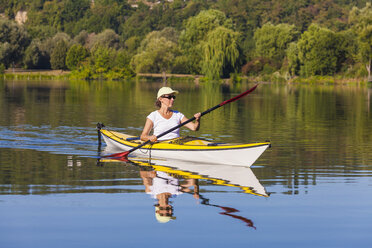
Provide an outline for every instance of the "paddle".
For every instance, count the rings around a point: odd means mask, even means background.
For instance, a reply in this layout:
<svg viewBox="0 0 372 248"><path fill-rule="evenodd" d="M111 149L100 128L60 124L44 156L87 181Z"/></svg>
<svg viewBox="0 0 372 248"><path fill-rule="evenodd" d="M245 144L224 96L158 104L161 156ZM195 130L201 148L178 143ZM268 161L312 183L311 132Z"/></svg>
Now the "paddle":
<svg viewBox="0 0 372 248"><path fill-rule="evenodd" d="M205 115L218 108L235 101L247 95L253 91L255 90L258 85L257 83L255 86L244 92L228 100L224 101L217 105L201 113L201 116ZM148 140L147 141L127 151L110 155L103 157L114 157L116 158L125 157L132 152L150 143L152 141ZM190 122L194 121L197 118L193 117L192 118L168 130L156 136L159 138L183 126Z"/></svg>

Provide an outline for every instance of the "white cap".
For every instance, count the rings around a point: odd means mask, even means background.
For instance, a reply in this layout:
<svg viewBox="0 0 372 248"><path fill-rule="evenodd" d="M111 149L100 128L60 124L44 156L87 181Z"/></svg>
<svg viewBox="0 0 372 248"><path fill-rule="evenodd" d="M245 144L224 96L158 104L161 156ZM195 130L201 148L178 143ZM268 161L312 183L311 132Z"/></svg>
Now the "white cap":
<svg viewBox="0 0 372 248"><path fill-rule="evenodd" d="M160 88L157 94L157 99L161 97L162 95L171 94L178 94L179 92L179 91L171 89L170 87L164 87Z"/></svg>
<svg viewBox="0 0 372 248"><path fill-rule="evenodd" d="M166 223L170 221L170 220L174 220L177 218L174 216L163 216L158 213L159 209L159 207L155 207L155 214L156 220L160 223Z"/></svg>

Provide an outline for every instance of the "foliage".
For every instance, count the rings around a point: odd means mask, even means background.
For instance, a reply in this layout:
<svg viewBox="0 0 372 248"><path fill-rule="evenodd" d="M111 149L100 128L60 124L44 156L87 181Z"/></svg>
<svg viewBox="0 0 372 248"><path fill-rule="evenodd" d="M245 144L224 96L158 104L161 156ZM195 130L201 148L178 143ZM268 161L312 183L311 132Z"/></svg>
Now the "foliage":
<svg viewBox="0 0 372 248"><path fill-rule="evenodd" d="M128 78L133 77L133 71L129 67L129 63L130 59L126 51L121 49L117 51L111 48L101 47L97 47L97 49L93 51L89 61L83 61L77 70L72 71L70 78L79 79L105 79L110 80Z"/></svg>
<svg viewBox="0 0 372 248"><path fill-rule="evenodd" d="M270 23L266 23L260 28L256 30L254 34L254 38L256 43L256 52L259 57L264 57L273 60L277 61L281 61L284 59L286 51L290 43L297 39L298 33L294 25L282 24L274 25Z"/></svg>
<svg viewBox="0 0 372 248"><path fill-rule="evenodd" d="M66 55L66 65L68 69L73 70L77 69L84 60L85 59L87 58L88 54L88 52L86 48L79 44L73 44L69 49Z"/></svg>
<svg viewBox="0 0 372 248"><path fill-rule="evenodd" d="M230 28L232 28L232 21L226 17L224 13L218 10L210 9L211 10L202 11L196 16L188 19L185 28L182 32L180 36L180 46L182 50L182 53L186 55L188 59L187 64L186 64L190 73L194 73L199 74L203 71L203 67L206 63L205 59L208 59L209 57L205 52L206 47L205 42L207 42L210 32L221 26L226 28L230 33ZM221 74L214 71L217 76ZM210 45L211 44L212 40L209 40ZM217 70L220 71L221 67ZM221 62L219 65L222 66ZM215 36L216 34L212 35Z"/></svg>
<svg viewBox="0 0 372 248"><path fill-rule="evenodd" d="M62 39L68 49L75 44L79 44L88 50L87 57L78 63L70 61L73 69L87 74L88 78L97 76L102 78L132 75L130 64L137 70L149 72L159 72L163 70L180 73L207 74L209 78L225 77L238 72L248 75L255 75L267 73L282 73L288 72L292 75L318 75L344 73L350 75L363 75L371 70L371 21L371 7L370 0L347 1L343 0L308 0L304 1L292 0L269 0L265 1L253 0L228 0L206 1L195 0L151 1L151 7L139 1L138 8L130 7L135 1L119 0L47 0L0 0L0 18L0 62L6 67L13 66L31 68L51 68L52 59L55 67L57 57L63 58L62 52L57 56L56 46ZM111 57L107 68L98 66L101 62L94 60L105 56L95 56L98 47L105 47ZM7 19L14 19L19 11L27 11L27 21L22 27ZM119 57L124 65L120 68L112 64ZM234 43L224 43L225 38ZM218 32L225 27L226 33Z"/></svg>
<svg viewBox="0 0 372 248"><path fill-rule="evenodd" d="M129 38L125 41L125 47L127 50L129 54L135 54L135 53L137 49L140 46L141 42L141 38L138 36L133 36Z"/></svg>
<svg viewBox="0 0 372 248"><path fill-rule="evenodd" d="M340 42L340 38L337 34L330 30L325 28L322 28L314 24L309 27L309 29L303 33L300 39L297 44L298 50L299 60L301 64L301 74L306 76L321 75L330 75L336 72L340 66L342 59L344 59L342 56L342 52L339 46Z"/></svg>
<svg viewBox="0 0 372 248"><path fill-rule="evenodd" d="M89 36L89 34L86 30L82 30L79 34L74 37L74 42L79 44L83 46L86 44Z"/></svg>
<svg viewBox="0 0 372 248"><path fill-rule="evenodd" d="M155 31L148 34L144 40L143 40L139 49L139 53L134 56L131 62L132 67L137 73L142 72L150 72L154 73L167 72L171 72L173 67L173 62L175 58L179 53L178 45L173 41L172 42L172 37L166 36L167 31Z"/></svg>
<svg viewBox="0 0 372 248"><path fill-rule="evenodd" d="M69 35L63 32L59 32L52 37L48 38L43 41L41 45L41 49L46 52L50 57L55 47L58 43L63 42L68 46L70 46L71 42L71 39Z"/></svg>
<svg viewBox="0 0 372 248"><path fill-rule="evenodd" d="M232 23L230 19L227 19L225 14L219 10L209 9L211 10L201 11L197 16L189 18L187 21L186 28L181 37L182 44L185 48L189 48L199 41L201 40L205 40L207 36L208 32L220 26L224 26L228 28L232 28Z"/></svg>
<svg viewBox="0 0 372 248"><path fill-rule="evenodd" d="M357 35L359 43L359 58L361 62L365 63L366 68L368 72L368 77L371 78L372 61L372 4L367 2L364 8L360 9L356 7L353 8L350 13L350 22L352 25L354 30Z"/></svg>
<svg viewBox="0 0 372 248"><path fill-rule="evenodd" d="M112 48L108 48L103 46L98 46L92 51L90 56L88 60L82 60L79 64L78 68L74 70L71 74L71 78L80 79L107 79L111 80L118 79L133 77L133 71L129 67L130 58L127 52L124 49L116 50Z"/></svg>
<svg viewBox="0 0 372 248"><path fill-rule="evenodd" d="M288 62L288 71L292 77L299 74L300 67L299 54L298 47L296 42L293 42L289 44L287 50L286 49L286 54Z"/></svg>
<svg viewBox="0 0 372 248"><path fill-rule="evenodd" d="M113 61L112 62L112 58L114 54L114 49L101 46L100 46L96 48L96 49L92 51L91 60L91 64L94 68L94 72L100 74L107 72L112 65Z"/></svg>
<svg viewBox="0 0 372 248"><path fill-rule="evenodd" d="M66 56L68 49L68 44L63 40L59 40L56 45L53 49L51 54L50 61L52 69L59 69L63 70L67 68L66 65Z"/></svg>
<svg viewBox="0 0 372 248"><path fill-rule="evenodd" d="M256 75L267 73L268 71L272 71L271 67L272 68L275 68L276 66L274 62L266 58L260 57L258 57L254 59L246 63L246 64L242 66L242 74L245 75L258 76Z"/></svg>
<svg viewBox="0 0 372 248"><path fill-rule="evenodd" d="M16 64L22 60L23 53L30 42L30 39L26 30L21 26L13 22L0 18L0 63L4 64L5 67L9 67L12 64Z"/></svg>
<svg viewBox="0 0 372 248"><path fill-rule="evenodd" d="M119 35L115 33L116 32L110 29L107 29L97 35L92 35L92 36L88 38L87 42L88 44L87 45L89 49L94 49L97 47L102 46L104 47L118 49L122 47L122 44L121 44Z"/></svg>
<svg viewBox="0 0 372 248"><path fill-rule="evenodd" d="M39 45L37 40L33 40L31 44L27 47L23 60L24 65L26 69L33 69L42 68L43 52L40 50Z"/></svg>
<svg viewBox="0 0 372 248"><path fill-rule="evenodd" d="M202 72L210 79L217 79L224 75L224 69L229 68L226 72L234 71L230 68L235 68L236 61L239 56L238 46L237 41L238 41L239 33L232 31L232 30L222 26L220 26L213 30L209 32L207 39L205 43L203 43L204 59L203 57Z"/></svg>

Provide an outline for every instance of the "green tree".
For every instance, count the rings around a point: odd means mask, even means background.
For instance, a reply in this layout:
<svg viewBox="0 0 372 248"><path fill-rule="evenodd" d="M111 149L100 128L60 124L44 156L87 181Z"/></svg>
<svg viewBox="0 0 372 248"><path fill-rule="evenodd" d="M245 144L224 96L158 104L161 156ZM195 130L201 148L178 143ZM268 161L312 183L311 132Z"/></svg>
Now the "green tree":
<svg viewBox="0 0 372 248"><path fill-rule="evenodd" d="M64 2L62 1L52 0L54 1L46 1L43 6L43 9L41 13L36 12L35 16L40 18L30 18L30 21L34 20L38 20L39 23L35 23L36 25L40 23L41 24L46 24L54 28L59 31L64 31L63 24L63 20Z"/></svg>
<svg viewBox="0 0 372 248"><path fill-rule="evenodd" d="M0 75L3 74L4 74L5 70L5 66L4 65L0 63Z"/></svg>
<svg viewBox="0 0 372 248"><path fill-rule="evenodd" d="M68 46L70 46L71 42L71 39L69 35L63 32L60 32L54 35L54 36L44 40L41 44L41 49L46 52L50 57L55 47L58 43L63 42Z"/></svg>
<svg viewBox="0 0 372 248"><path fill-rule="evenodd" d="M341 44L340 36L328 29L319 27L318 25L312 24L307 31L304 32L301 37L297 44L298 48L298 52L299 58L301 65L301 74L306 76L319 75L329 75L333 74L339 70L341 62L344 58L342 57L343 53L340 48L340 42Z"/></svg>
<svg viewBox="0 0 372 248"><path fill-rule="evenodd" d="M39 68L42 66L43 54L39 47L38 42L37 40L33 40L26 50L25 53L23 60L24 65L26 69L32 69Z"/></svg>
<svg viewBox="0 0 372 248"><path fill-rule="evenodd" d="M0 42L0 63L4 65L7 69L9 66L12 62L12 54L13 50L10 43L6 42L2 42L1 44Z"/></svg>
<svg viewBox="0 0 372 248"><path fill-rule="evenodd" d="M226 72L232 71L235 66L236 61L239 56L238 46L237 42L240 34L222 26L220 26L213 30L209 32L207 39L203 46L204 54L203 62L202 67L202 71L206 76L208 78L213 79L217 79L222 76L226 76ZM227 67L230 70L226 70Z"/></svg>
<svg viewBox="0 0 372 248"><path fill-rule="evenodd" d="M162 30L158 31L154 31L147 34L146 38L141 42L141 48L139 49L143 50L148 44L148 43L152 42L153 39L165 38L165 39L175 43L177 43L179 38L179 34L178 33L174 28L170 27L167 27Z"/></svg>
<svg viewBox="0 0 372 248"><path fill-rule="evenodd" d="M114 30L108 29L105 30L97 35L92 36L91 39L88 39L88 46L90 49L94 49L97 47L101 46L109 48L113 48L117 50L118 49L122 47L122 44L121 44L119 35L116 34Z"/></svg>
<svg viewBox="0 0 372 248"><path fill-rule="evenodd" d="M292 77L293 76L298 75L300 68L300 63L298 55L298 48L297 43L293 42L291 42L288 46L287 50L286 51L286 56L288 60L288 70Z"/></svg>
<svg viewBox="0 0 372 248"><path fill-rule="evenodd" d="M88 55L88 51L83 46L79 44L74 44L76 45L72 45L69 49L66 56L66 65L68 69L73 70L77 69L81 63L82 62L86 59Z"/></svg>
<svg viewBox="0 0 372 248"><path fill-rule="evenodd" d="M129 38L125 41L125 47L130 54L135 54L135 53L140 45L141 43L141 38L138 36L133 36Z"/></svg>
<svg viewBox="0 0 372 248"><path fill-rule="evenodd" d="M221 26L231 30L233 26L231 20L227 18L223 12L213 9L209 9L211 10L201 11L196 17L191 17L187 20L185 30L183 30L180 36L180 46L184 55L188 57L187 65L189 72L198 74L202 72L203 62L203 58L207 58L204 55L204 44L208 38L209 32Z"/></svg>
<svg viewBox="0 0 372 248"><path fill-rule="evenodd" d="M201 40L205 40L209 31L213 30L220 26L224 26L228 28L232 28L232 21L229 19L227 19L224 13L218 10L210 9L211 10L202 11L196 16L188 19L186 24L186 28L183 32L181 36L182 45L187 48L187 47L191 47L196 43L197 43Z"/></svg>
<svg viewBox="0 0 372 248"><path fill-rule="evenodd" d="M95 0L94 5L90 8L90 12L88 16L80 22L79 21L79 26L83 29L87 30L89 32L93 32L97 33L101 32L106 29L111 29L115 31L115 32L119 32L119 28L121 24L125 23L125 19L129 17L132 12L131 8L127 1L123 0Z"/></svg>
<svg viewBox="0 0 372 248"><path fill-rule="evenodd" d="M67 33L71 35L75 35L79 33L80 32L82 28L81 23L85 21L83 17L88 16L91 14L90 8L92 0L78 0L80 1L72 0L65 0L64 3L63 10L61 14L61 19L63 27L62 30Z"/></svg>
<svg viewBox="0 0 372 248"><path fill-rule="evenodd" d="M113 66L114 61L112 59L115 55L115 51L114 49L101 46L98 47L92 51L92 54L90 58L91 60L91 64L93 65L94 71L95 73L102 74L108 72Z"/></svg>
<svg viewBox="0 0 372 248"><path fill-rule="evenodd" d="M289 43L293 41L297 38L298 34L294 25L282 24L274 25L270 23L267 23L255 31L254 36L256 48L256 52L258 56L270 59L274 61L279 64L281 64L285 56L286 49L288 48Z"/></svg>
<svg viewBox="0 0 372 248"><path fill-rule="evenodd" d="M11 64L21 62L24 52L26 48L30 43L30 39L26 31L23 26L17 25L16 23L0 18L0 63L4 64L6 68Z"/></svg>
<svg viewBox="0 0 372 248"><path fill-rule="evenodd" d="M65 0L64 3L64 7L62 11L62 14L63 22L73 22L78 20L84 17L85 13L89 10L91 2L91 0L78 0L80 1L72 0Z"/></svg>
<svg viewBox="0 0 372 248"><path fill-rule="evenodd" d="M74 37L74 42L79 44L83 46L86 44L89 36L89 33L87 31L83 30L80 33Z"/></svg>
<svg viewBox="0 0 372 248"><path fill-rule="evenodd" d="M364 63L366 69L368 73L368 79L372 81L371 72L372 66L371 62L372 58L372 7L371 3L366 3L366 5L364 8L360 9L356 7L353 8L350 13L350 22L352 25L358 38L359 44L359 57L362 63Z"/></svg>
<svg viewBox="0 0 372 248"><path fill-rule="evenodd" d="M168 40L164 37L157 37L150 33L148 37L152 39L150 40L145 39L143 42L146 46L141 46L140 52L132 58L131 63L133 70L138 73L143 72L150 72L155 73L166 72L170 72L172 69L175 57L179 54L179 50L177 44L172 41Z"/></svg>
<svg viewBox="0 0 372 248"><path fill-rule="evenodd" d="M53 49L52 53L51 54L50 61L52 69L62 69L62 70L66 69L66 62L65 64L66 59L66 55L68 50L68 46L66 42L62 40L60 41L59 41Z"/></svg>
<svg viewBox="0 0 372 248"><path fill-rule="evenodd" d="M126 78L131 77L135 74L134 73L132 70L130 65L131 57L127 51L123 49L117 50L115 54L114 65L112 69L117 75L114 75L115 78Z"/></svg>

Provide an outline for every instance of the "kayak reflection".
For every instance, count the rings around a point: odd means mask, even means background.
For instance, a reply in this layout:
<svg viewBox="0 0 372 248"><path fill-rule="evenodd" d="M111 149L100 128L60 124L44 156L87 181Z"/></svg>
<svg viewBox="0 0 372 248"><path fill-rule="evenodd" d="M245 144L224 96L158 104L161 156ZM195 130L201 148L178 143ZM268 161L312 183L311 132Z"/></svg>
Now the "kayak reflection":
<svg viewBox="0 0 372 248"><path fill-rule="evenodd" d="M170 200L182 194L190 194L202 204L219 208L224 211L219 214L243 221L250 227L255 228L253 222L249 219L237 214L240 211L231 207L210 204L210 200L200 194L200 190L199 181L204 180L216 185L226 186L239 188L245 193L265 197L269 196L264 188L249 167L232 166L228 165L196 163L174 160L164 160L158 159L149 161L145 159L133 158L125 163L130 163L140 167L140 175L144 184L146 193L156 200L155 209L155 216L158 222L165 223L176 219L173 207ZM109 159L101 160L99 162L111 162L116 160Z"/></svg>
<svg viewBox="0 0 372 248"><path fill-rule="evenodd" d="M255 195L268 197L268 195L265 189L249 167L218 164L195 163L186 161L173 160L157 159L148 160L134 159L135 158L128 160L133 164L141 166L150 167L159 172L165 172L172 175L180 176L185 179L202 179L211 181L214 184L224 186L237 187L244 191L243 192Z"/></svg>
<svg viewBox="0 0 372 248"><path fill-rule="evenodd" d="M196 179L186 179L183 183L176 177L174 177L167 173L166 172L153 170L154 171L143 170L143 168L140 172L141 178L143 179L143 183L145 187L145 192L151 195L151 197L157 200L157 204L155 204L155 216L158 222L165 223L173 219L177 219L173 215L173 206L170 205L170 199L179 195L183 193L187 193L192 192L190 187L193 187L193 194L196 199L199 199L199 187L198 183Z"/></svg>

